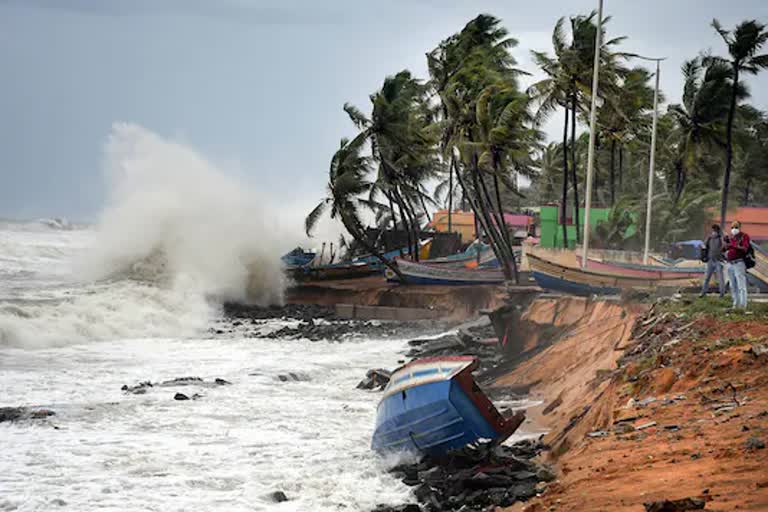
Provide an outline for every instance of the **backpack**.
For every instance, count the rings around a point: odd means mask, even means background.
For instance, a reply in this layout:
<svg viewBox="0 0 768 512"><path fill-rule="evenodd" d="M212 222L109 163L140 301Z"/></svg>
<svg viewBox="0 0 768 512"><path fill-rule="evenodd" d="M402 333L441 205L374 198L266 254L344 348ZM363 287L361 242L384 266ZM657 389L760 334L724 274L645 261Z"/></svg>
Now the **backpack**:
<svg viewBox="0 0 768 512"><path fill-rule="evenodd" d="M704 243L706 244L700 246L700 259L703 263L708 261L709 250L708 243Z"/></svg>
<svg viewBox="0 0 768 512"><path fill-rule="evenodd" d="M751 243L748 248L747 252L744 258L744 261L746 269L750 269L756 266L756 262L754 249Z"/></svg>

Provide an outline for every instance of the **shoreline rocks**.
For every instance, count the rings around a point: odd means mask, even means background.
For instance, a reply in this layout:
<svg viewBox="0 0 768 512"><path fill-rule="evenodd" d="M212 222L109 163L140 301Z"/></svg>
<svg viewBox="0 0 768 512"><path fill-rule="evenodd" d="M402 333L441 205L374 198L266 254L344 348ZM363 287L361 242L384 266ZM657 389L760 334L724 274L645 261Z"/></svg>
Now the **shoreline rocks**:
<svg viewBox="0 0 768 512"><path fill-rule="evenodd" d="M552 469L531 460L547 447L539 441L526 440L511 446L498 446L482 445L470 446L439 459L427 457L416 463L402 464L392 468L391 472L401 478L403 483L413 488L417 503L395 506L378 505L372 512L385 512L420 511L429 512L459 510L466 511L482 511L511 505L518 501L525 501L535 496L543 483L555 480Z"/></svg>

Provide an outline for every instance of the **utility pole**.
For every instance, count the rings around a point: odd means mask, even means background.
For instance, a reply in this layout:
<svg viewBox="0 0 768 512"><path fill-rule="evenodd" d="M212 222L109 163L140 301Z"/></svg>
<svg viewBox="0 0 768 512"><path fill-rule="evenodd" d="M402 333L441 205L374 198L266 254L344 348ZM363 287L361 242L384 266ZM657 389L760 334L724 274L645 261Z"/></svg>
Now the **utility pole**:
<svg viewBox="0 0 768 512"><path fill-rule="evenodd" d="M590 118L590 131L588 153L587 178L584 220L583 246L582 247L582 268L586 270L589 243L590 227L590 216L592 192L592 185L594 162L594 150L596 134L596 117L599 73L602 38L603 4L603 0L599 0L593 71L592 92ZM578 218L574 220L578 223Z"/></svg>

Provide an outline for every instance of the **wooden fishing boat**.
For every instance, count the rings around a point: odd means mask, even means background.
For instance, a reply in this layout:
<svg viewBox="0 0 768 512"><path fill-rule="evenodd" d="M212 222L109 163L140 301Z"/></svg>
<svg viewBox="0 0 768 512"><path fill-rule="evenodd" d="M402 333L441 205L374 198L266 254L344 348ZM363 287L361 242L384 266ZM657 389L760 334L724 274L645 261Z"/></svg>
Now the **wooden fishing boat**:
<svg viewBox="0 0 768 512"><path fill-rule="evenodd" d="M634 289L651 291L661 289L684 289L700 287L700 278L687 276L662 277L654 278L624 275L617 275L570 267L550 262L534 255L528 255L529 263L533 276L541 288L579 295L615 295L624 290Z"/></svg>
<svg viewBox="0 0 768 512"><path fill-rule="evenodd" d="M381 452L402 452L423 453L438 456L484 439L501 444L524 422L525 415L521 412L509 418L504 418L475 382L471 374L478 365L477 359L470 356L419 359L399 368L393 373L378 406L375 429L372 439L372 449Z"/></svg>
<svg viewBox="0 0 768 512"><path fill-rule="evenodd" d="M755 260L756 264L753 268L749 269L748 273L754 280L754 284L762 291L768 290L768 252L757 244L751 243L754 250Z"/></svg>
<svg viewBox="0 0 768 512"><path fill-rule="evenodd" d="M427 265L404 260L397 260L396 264L406 279L408 284L441 285L466 285L499 284L504 283L504 276L501 270L491 269L469 269ZM397 277L389 268L386 272L387 279L391 281L398 281Z"/></svg>
<svg viewBox="0 0 768 512"><path fill-rule="evenodd" d="M648 278L653 279L659 279L685 277L700 279L705 270L705 267L671 267L652 265L645 265L623 262L605 261L592 258L587 258L587 269L597 273ZM582 260L581 256L576 256L580 265Z"/></svg>
<svg viewBox="0 0 768 512"><path fill-rule="evenodd" d="M381 269L364 262L357 262L355 263L346 262L342 263L312 267L305 267L301 273L296 275L296 280L325 280L348 279L364 277L380 273Z"/></svg>

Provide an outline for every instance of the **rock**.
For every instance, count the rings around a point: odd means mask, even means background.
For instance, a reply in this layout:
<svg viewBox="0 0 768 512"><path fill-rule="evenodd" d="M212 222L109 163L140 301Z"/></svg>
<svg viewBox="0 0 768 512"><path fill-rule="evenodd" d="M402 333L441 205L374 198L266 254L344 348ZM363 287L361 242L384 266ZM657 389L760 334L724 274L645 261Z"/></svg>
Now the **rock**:
<svg viewBox="0 0 768 512"><path fill-rule="evenodd" d="M218 378L216 378L214 382L218 385L231 385L232 383L224 379Z"/></svg>
<svg viewBox="0 0 768 512"><path fill-rule="evenodd" d="M22 418L26 414L27 410L25 407L0 407L0 423L8 421L15 421Z"/></svg>
<svg viewBox="0 0 768 512"><path fill-rule="evenodd" d="M684 499L672 500L664 500L646 503L644 503L645 511L648 512L682 512L692 510L699 510L704 509L706 503L704 500L697 498L682 498Z"/></svg>
<svg viewBox="0 0 768 512"><path fill-rule="evenodd" d="M279 503L283 502L288 501L288 497L286 495L283 491L273 491L269 496L272 501L276 503Z"/></svg>
<svg viewBox="0 0 768 512"><path fill-rule="evenodd" d="M51 410L45 409L37 409L39 410L34 410L29 413L29 417L32 419L40 419L55 415L55 412Z"/></svg>
<svg viewBox="0 0 768 512"><path fill-rule="evenodd" d="M186 400L190 400L190 398L186 395L182 393L176 393L174 396L174 400L182 401Z"/></svg>
<svg viewBox="0 0 768 512"><path fill-rule="evenodd" d="M366 374L366 378L360 381L357 386L357 389L362 389L371 390L376 388L383 389L389 382L391 375L390 371L383 369L370 369Z"/></svg>
<svg viewBox="0 0 768 512"><path fill-rule="evenodd" d="M654 421L651 421L646 423L639 425L634 428L637 430L643 430L652 427L656 426L658 424Z"/></svg>
<svg viewBox="0 0 768 512"><path fill-rule="evenodd" d="M537 470L536 475L539 481L546 482L551 482L556 479L556 475L553 470L545 466L543 466Z"/></svg>
<svg viewBox="0 0 768 512"><path fill-rule="evenodd" d="M608 437L609 433L605 431L599 430L600 431L595 431L587 433L587 437L594 438Z"/></svg>
<svg viewBox="0 0 768 512"><path fill-rule="evenodd" d="M287 382L291 381L296 382L301 382L310 381L310 377L305 374L301 373L290 372L286 374L280 374L276 377L282 382Z"/></svg>
<svg viewBox="0 0 768 512"><path fill-rule="evenodd" d="M745 448L749 451L753 451L765 449L765 443L760 438L754 437L749 437L745 443Z"/></svg>
<svg viewBox="0 0 768 512"><path fill-rule="evenodd" d="M54 411L46 409L31 409L27 407L19 406L21 407L0 407L0 423L18 421L30 419L43 419L55 415Z"/></svg>

